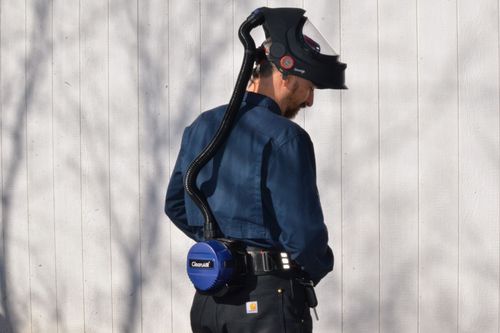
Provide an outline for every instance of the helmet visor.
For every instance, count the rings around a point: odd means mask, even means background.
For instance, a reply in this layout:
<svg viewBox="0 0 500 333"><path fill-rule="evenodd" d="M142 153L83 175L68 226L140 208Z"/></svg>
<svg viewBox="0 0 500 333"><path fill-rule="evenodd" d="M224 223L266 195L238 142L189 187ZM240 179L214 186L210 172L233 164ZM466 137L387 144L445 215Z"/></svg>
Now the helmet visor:
<svg viewBox="0 0 500 333"><path fill-rule="evenodd" d="M316 53L325 55L330 56L338 56L338 55L329 44L323 36L315 26L307 18L302 29L302 35L305 46L309 49Z"/></svg>

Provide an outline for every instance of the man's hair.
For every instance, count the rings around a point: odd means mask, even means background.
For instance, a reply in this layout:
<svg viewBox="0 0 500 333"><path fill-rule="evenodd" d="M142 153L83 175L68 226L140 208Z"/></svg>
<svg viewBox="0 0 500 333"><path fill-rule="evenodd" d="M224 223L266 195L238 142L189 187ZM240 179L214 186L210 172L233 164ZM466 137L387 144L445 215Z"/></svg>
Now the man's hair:
<svg viewBox="0 0 500 333"><path fill-rule="evenodd" d="M256 64L252 71L251 82L252 82L256 79L270 77L272 73L275 68L274 64L267 58L267 54L272 44L270 38L267 38L257 50L256 57Z"/></svg>
<svg viewBox="0 0 500 333"><path fill-rule="evenodd" d="M251 79L254 80L254 79L270 77L272 74L275 65L266 58L258 63L254 68L252 72L252 76Z"/></svg>

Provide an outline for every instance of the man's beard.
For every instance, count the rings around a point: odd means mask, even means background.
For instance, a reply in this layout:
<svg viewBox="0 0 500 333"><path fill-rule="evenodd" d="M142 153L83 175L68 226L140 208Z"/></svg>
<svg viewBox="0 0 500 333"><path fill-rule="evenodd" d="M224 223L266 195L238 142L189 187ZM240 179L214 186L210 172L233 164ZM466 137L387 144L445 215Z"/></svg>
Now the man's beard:
<svg viewBox="0 0 500 333"><path fill-rule="evenodd" d="M297 115L300 110L301 109L306 107L306 105L307 104L303 103L296 107L287 107L289 108L285 109L284 116L285 117L288 119L293 119Z"/></svg>
<svg viewBox="0 0 500 333"><path fill-rule="evenodd" d="M293 119L297 115L301 108L305 108L307 103L303 102L299 105L288 105L283 115L288 119ZM293 100L293 97L297 91L299 87L299 85L296 81L291 90L291 94L289 98L289 103L287 104L291 104L290 101Z"/></svg>

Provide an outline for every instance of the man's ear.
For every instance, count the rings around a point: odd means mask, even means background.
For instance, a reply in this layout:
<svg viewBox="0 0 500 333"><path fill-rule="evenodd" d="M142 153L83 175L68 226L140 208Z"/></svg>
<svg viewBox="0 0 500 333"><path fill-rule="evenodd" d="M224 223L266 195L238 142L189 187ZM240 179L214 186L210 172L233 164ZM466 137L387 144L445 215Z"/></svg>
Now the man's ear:
<svg viewBox="0 0 500 333"><path fill-rule="evenodd" d="M292 76L282 73L280 73L282 81L282 85L285 87L289 89L292 89L295 80L294 76Z"/></svg>
<svg viewBox="0 0 500 333"><path fill-rule="evenodd" d="M285 77L283 79L283 87L285 88L292 93L295 92L298 87L299 83L297 77L293 75L285 75Z"/></svg>

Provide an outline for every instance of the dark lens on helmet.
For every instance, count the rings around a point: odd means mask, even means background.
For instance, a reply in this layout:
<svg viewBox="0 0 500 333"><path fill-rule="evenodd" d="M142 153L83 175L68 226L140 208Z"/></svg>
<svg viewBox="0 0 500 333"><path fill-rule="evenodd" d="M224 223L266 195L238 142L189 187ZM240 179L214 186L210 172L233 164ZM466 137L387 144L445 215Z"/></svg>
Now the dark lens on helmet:
<svg viewBox="0 0 500 333"><path fill-rule="evenodd" d="M306 35L303 35L305 43L310 47L310 48L319 53L321 53L321 48L319 44L317 43L312 39Z"/></svg>

